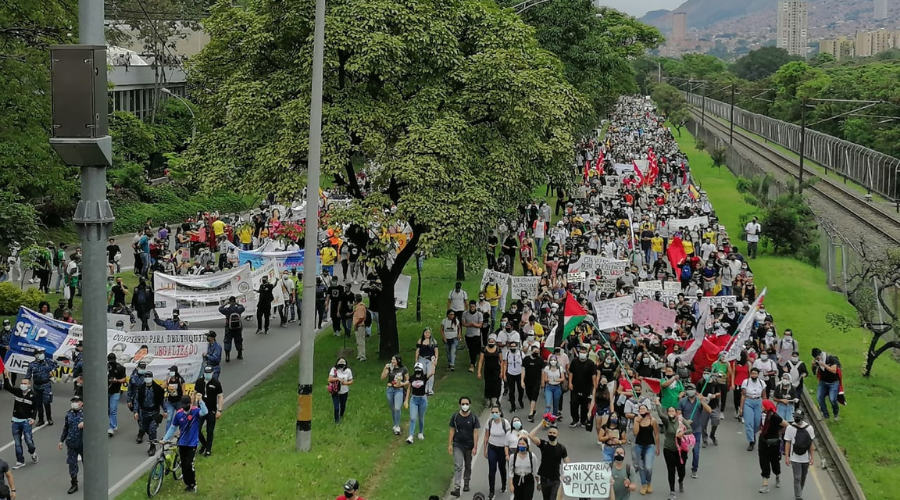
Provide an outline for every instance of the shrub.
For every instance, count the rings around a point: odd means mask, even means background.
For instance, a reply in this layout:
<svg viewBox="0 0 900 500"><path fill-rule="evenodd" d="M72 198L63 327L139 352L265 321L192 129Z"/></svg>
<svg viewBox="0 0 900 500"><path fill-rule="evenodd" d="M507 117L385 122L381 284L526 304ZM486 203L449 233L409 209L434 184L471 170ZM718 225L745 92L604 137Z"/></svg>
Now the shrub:
<svg viewBox="0 0 900 500"><path fill-rule="evenodd" d="M113 229L113 234L131 233L140 229L149 217L156 224L166 223L175 224L191 216L195 216L199 212L207 212L218 211L222 213L241 212L249 208L243 197L234 192L222 192L209 195L192 195L185 187L172 184L150 187L146 191L146 202L125 201L113 204L113 208L116 219Z"/></svg>
<svg viewBox="0 0 900 500"><path fill-rule="evenodd" d="M23 292L18 286L8 282L0 283L0 315L8 316L17 314L20 306L23 305L32 309L37 309L39 303L45 299L45 295L36 288L30 288Z"/></svg>

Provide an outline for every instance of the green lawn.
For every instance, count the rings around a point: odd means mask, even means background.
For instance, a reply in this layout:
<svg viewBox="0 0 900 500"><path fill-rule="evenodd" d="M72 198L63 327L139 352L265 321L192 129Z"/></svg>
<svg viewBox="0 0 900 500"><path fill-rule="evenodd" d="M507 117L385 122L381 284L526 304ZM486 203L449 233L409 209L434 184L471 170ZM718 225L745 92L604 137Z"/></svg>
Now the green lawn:
<svg viewBox="0 0 900 500"><path fill-rule="evenodd" d="M217 427L217 451L211 459L199 459L197 466L200 488L199 498L276 498L331 499L340 494L343 482L352 476L360 481L365 498L421 499L433 494L443 495L451 481L452 459L446 452L447 424L460 396L468 395L480 402L481 385L467 369L468 351L459 352L458 370L452 374L447 371L443 362L436 372L435 396L430 398L426 419L425 440L411 445L405 443L409 415L403 410L403 436L392 435L390 416L380 375L383 363L374 357L363 364L349 359L356 382L351 388L345 420L340 426L333 425L333 410L324 379L343 343L328 330L316 343L313 425L313 450L309 453L294 452L298 361L294 359L281 368L227 411ZM446 310L446 298L455 281L455 259L430 259L425 262L422 285L422 324L415 322L416 273L414 263L405 271L413 276L408 309L399 311L401 351L405 364L412 367L414 344L425 325L430 325L436 332ZM146 497L144 476L118 498L135 500ZM182 498L183 486L167 482L159 497L165 499ZM470 272L464 287L476 299L481 272ZM377 337L372 336L370 349L376 349Z"/></svg>
<svg viewBox="0 0 900 500"><path fill-rule="evenodd" d="M800 345L801 355L809 364L810 349L817 347L840 356L844 369L844 384L848 405L842 408L841 422L829 422L829 426L846 456L868 498L881 500L900 499L900 491L895 486L900 468L900 434L885 429L895 419L900 391L896 383L900 378L900 365L884 354L875 364L872 377L862 378L862 366L870 337L862 328L845 334L830 327L826 321L826 312L853 314L853 309L845 300L842 294L828 290L824 270L787 258L762 255L756 260L751 262L758 288L767 287L766 307L772 314L779 329L792 328ZM694 149L694 138L684 130L678 141L682 150L689 156L692 173L702 184L720 219L736 243L740 230L738 219L741 214L753 212L755 208L743 202L736 188L736 178L728 169L713 169L708 155ZM811 379L807 386L814 393L815 381Z"/></svg>

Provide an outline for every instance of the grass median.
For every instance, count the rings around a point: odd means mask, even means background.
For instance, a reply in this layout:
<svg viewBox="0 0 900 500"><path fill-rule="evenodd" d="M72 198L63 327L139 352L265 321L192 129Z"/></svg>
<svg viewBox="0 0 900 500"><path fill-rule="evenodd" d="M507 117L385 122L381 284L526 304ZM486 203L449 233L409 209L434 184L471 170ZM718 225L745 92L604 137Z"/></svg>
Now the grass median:
<svg viewBox="0 0 900 500"><path fill-rule="evenodd" d="M766 308L772 313L779 331L792 328L800 345L801 357L810 365L810 349L817 347L840 357L844 368L844 385L848 406L842 408L840 421L827 423L838 442L868 498L877 499L900 499L900 491L895 488L897 473L900 468L900 435L889 430L886 424L896 418L897 403L900 391L896 383L900 378L900 365L885 355L876 362L871 378L862 378L862 368L870 337L866 330L856 329L846 334L830 327L826 321L826 313L854 314L854 310L846 301L844 295L828 290L824 270L790 258L772 256L764 253L756 260L750 262L758 289L767 286ZM745 250L745 244L738 239L741 229L738 218L742 214L755 212L757 208L745 203L736 188L737 179L728 169L714 169L709 156L694 147L694 139L684 128L678 142L682 151L688 155L693 177L700 181L719 217L738 246ZM816 380L810 379L806 385L815 400Z"/></svg>
<svg viewBox="0 0 900 500"><path fill-rule="evenodd" d="M345 419L339 426L334 425L331 399L326 390L325 378L343 344L343 339L332 336L329 330L316 341L312 452L306 453L294 452L298 362L296 358L283 366L224 413L216 428L216 450L212 457L199 459L196 465L200 498L238 498L245 499L300 498L307 500L331 500L341 493L343 482L352 477L360 481L363 497L419 500L433 494L443 495L449 486L452 474L452 459L447 453L447 424L460 396L479 396L482 387L473 374L466 370L468 351L459 352L458 372L448 373L442 350L436 373L435 395L429 398L424 440L407 445L408 411L403 411L401 436L393 436L384 383L379 378L384 364L374 357L362 364L349 355L355 381L351 387ZM415 321L416 285L415 264L408 265L405 273L413 275L407 309L398 311L402 357L406 366L412 367L416 341L427 324L438 335L440 321L445 317L447 296L455 281L455 259L428 259L422 272L422 324ZM118 498L128 500L146 498L146 478L145 474ZM183 485L168 480L158 498L170 499L183 498ZM463 288L476 299L481 276L481 269L470 273ZM376 352L378 339L376 333L370 338L369 349ZM355 348L355 341L347 338L347 347Z"/></svg>

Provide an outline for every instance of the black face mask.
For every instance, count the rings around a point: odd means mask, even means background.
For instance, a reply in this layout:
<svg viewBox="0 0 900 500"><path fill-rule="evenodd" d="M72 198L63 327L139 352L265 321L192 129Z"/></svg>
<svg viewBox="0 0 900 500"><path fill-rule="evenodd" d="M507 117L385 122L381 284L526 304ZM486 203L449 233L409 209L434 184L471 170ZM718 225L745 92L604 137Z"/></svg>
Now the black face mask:
<svg viewBox="0 0 900 500"><path fill-rule="evenodd" d="M556 441L557 440L557 436L553 435L548 435L548 441L552 443Z"/></svg>
<svg viewBox="0 0 900 500"><path fill-rule="evenodd" d="M618 462L624 461L625 457L626 456L617 454L614 456L614 460Z"/></svg>

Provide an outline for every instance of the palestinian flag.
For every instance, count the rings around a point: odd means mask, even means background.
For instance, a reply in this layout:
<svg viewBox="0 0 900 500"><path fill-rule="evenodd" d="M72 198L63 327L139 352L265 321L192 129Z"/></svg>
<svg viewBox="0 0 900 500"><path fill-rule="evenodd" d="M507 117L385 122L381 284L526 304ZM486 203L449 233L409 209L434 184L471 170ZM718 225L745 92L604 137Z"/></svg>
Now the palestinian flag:
<svg viewBox="0 0 900 500"><path fill-rule="evenodd" d="M585 318L588 314L582 306L578 303L570 292L567 292L567 296L564 307L563 318L563 330L561 339L565 340Z"/></svg>

